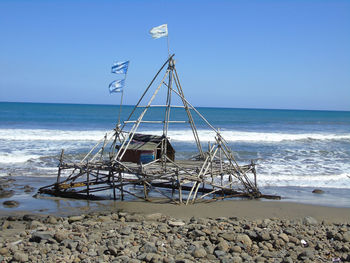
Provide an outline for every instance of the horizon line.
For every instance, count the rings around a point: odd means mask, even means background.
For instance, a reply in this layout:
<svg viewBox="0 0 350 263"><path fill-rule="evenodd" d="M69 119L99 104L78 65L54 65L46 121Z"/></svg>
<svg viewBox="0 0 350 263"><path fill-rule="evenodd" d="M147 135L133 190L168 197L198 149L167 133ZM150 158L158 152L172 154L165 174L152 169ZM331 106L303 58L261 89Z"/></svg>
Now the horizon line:
<svg viewBox="0 0 350 263"><path fill-rule="evenodd" d="M229 109L233 109L254 110L275 110L296 111L318 111L339 112L350 112L350 108L349 110L338 110L332 109L334 110L324 109L307 109L279 108L259 108L239 107L230 107L210 106L193 106L196 108L210 108ZM14 103L35 104L60 104L65 105L63 104L70 105L82 105L103 106L115 106L119 107L121 105L117 104L108 104L88 103L75 103L69 102L71 103L63 102L37 102L9 101L0 101L0 103ZM123 105L124 106L128 106L133 107L136 105L124 104Z"/></svg>

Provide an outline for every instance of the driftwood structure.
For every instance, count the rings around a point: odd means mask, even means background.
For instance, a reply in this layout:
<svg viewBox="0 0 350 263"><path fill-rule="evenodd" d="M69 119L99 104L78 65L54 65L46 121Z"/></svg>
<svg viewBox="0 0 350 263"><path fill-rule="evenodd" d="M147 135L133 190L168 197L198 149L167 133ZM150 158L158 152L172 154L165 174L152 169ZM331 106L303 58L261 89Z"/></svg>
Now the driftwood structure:
<svg viewBox="0 0 350 263"><path fill-rule="evenodd" d="M185 97L175 66L174 55L171 55L153 78L127 119L117 126L108 137L108 133L80 162L66 162L62 151L58 168L57 181L53 184L40 188L38 192L62 197L92 199L104 199L108 198L125 200L128 195L128 200L135 198L152 201L152 194L163 197L176 204L190 204L201 201L212 201L235 197L262 198L279 198L275 196L261 194L258 188L255 164L252 160L248 165L239 165L236 161L232 152L219 130L213 127ZM168 136L169 123L188 123L193 135L193 139L199 153L188 160L175 160L175 151L170 143ZM197 114L215 134L212 143L208 145L208 149L204 151L194 121L193 114ZM138 129L142 123L154 123L162 126L162 136L157 136L137 133ZM144 117L148 110L155 107L164 109L164 118L160 120L145 120ZM172 108L182 108L185 112L186 120L171 120L171 112ZM161 88L166 89L166 104L157 106L153 102ZM180 99L181 105L172 105L172 99L173 95ZM150 89L160 79L159 84L150 95ZM147 94L151 96L147 103L144 102ZM159 79L160 73L165 70L164 76ZM67 176L61 177L63 171ZM126 130L128 123L131 128Z"/></svg>

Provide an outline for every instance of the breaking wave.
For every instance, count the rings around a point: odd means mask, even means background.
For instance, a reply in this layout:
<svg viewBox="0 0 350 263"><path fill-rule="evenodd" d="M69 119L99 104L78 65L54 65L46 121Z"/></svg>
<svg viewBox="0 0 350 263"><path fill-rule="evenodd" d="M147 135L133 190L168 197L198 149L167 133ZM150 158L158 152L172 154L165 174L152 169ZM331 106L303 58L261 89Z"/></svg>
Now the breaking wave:
<svg viewBox="0 0 350 263"><path fill-rule="evenodd" d="M82 131L72 130L60 130L38 129L0 129L0 140L23 141L99 141L106 133L106 131L100 130L86 130ZM314 133L284 133L260 132L238 131L231 131L223 130L221 133L224 139L231 142L276 142L287 141L310 140L350 140L350 134ZM171 140L188 142L193 140L193 135L191 130L181 130L171 131L171 130L167 133ZM198 130L199 138L204 141L214 141L215 132L208 130ZM143 130L142 133L161 135L160 130Z"/></svg>

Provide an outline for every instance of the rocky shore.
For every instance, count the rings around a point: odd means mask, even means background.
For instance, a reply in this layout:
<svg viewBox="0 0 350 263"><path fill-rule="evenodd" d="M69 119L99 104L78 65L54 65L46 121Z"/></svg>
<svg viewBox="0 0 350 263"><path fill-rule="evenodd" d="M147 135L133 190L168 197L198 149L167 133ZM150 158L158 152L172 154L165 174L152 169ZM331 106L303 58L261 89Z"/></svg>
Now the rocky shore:
<svg viewBox="0 0 350 263"><path fill-rule="evenodd" d="M202 218L178 219L158 213L148 214L136 214L119 211L120 212L96 213L66 217L34 215L14 216L4 217L0 219L1 232L0 237L0 262L289 262L350 262L350 223L336 223L324 221L319 221L312 217L308 216L301 219L281 219L275 218L250 220L236 217Z"/></svg>

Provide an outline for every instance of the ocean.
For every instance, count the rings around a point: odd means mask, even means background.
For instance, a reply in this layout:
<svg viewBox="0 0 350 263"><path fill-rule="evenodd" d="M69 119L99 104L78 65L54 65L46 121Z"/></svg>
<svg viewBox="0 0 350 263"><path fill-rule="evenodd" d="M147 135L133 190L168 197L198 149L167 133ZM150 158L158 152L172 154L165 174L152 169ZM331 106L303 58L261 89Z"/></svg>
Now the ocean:
<svg viewBox="0 0 350 263"><path fill-rule="evenodd" d="M334 111L286 110L216 108L198 107L198 111L215 127L219 129L233 151L238 162L242 164L255 160L257 164L258 185L270 193L281 193L290 197L317 188L323 189L332 196L339 195L343 203L342 206L350 206L350 112ZM58 160L61 149L65 149L65 154L75 160L79 159L108 132L112 131L118 121L119 105L105 105L57 104L31 103L16 103L0 102L0 176L39 177L52 178L56 177ZM189 124L170 124L168 136L176 152L176 159L186 159L197 152ZM208 142L214 142L214 133L199 116L193 112L194 119L203 148L207 150ZM162 126L155 124L143 124L138 131L150 134L161 134ZM153 108L146 114L145 119L164 120L164 108ZM183 109L173 109L170 116L174 120L186 120L186 115ZM133 106L123 106L120 120L125 120L132 110Z"/></svg>

